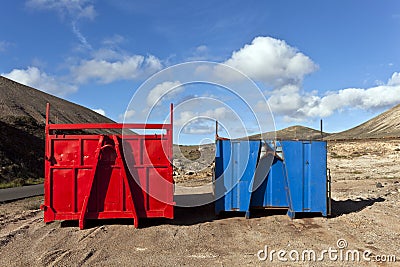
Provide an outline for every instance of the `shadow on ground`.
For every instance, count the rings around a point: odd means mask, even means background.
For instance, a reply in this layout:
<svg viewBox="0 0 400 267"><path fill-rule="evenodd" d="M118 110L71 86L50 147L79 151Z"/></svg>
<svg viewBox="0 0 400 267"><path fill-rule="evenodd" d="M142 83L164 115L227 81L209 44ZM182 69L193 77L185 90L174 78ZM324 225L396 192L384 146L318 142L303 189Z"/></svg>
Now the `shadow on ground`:
<svg viewBox="0 0 400 267"><path fill-rule="evenodd" d="M146 228L161 225L183 225L187 226L207 222L211 222L220 219L238 217L244 217L246 213L240 212L222 212L218 215L215 214L214 203L210 203L205 205L193 207L175 207L174 215L175 219L155 218L139 218L139 228ZM372 205L377 202L382 202L386 200L380 196L379 198L359 199L352 200L352 199L343 200L343 201L332 200L332 213L330 217L335 218L343 215L361 211L365 208ZM133 219L103 219L101 220L87 220L86 229L106 225L133 225ZM261 209L251 210L251 218L258 218L277 215L285 215L288 209L273 209L265 210ZM321 217L320 213L299 213L299 217L296 214L296 218L304 218ZM61 221L61 227L78 227L78 221Z"/></svg>
<svg viewBox="0 0 400 267"><path fill-rule="evenodd" d="M385 201L385 199L381 197L377 197L379 198L372 198L364 199L360 198L355 200L349 199L342 201L337 201L332 199L332 213L331 217L338 217L342 215L358 212L369 206L371 206L375 203L377 202L381 202Z"/></svg>

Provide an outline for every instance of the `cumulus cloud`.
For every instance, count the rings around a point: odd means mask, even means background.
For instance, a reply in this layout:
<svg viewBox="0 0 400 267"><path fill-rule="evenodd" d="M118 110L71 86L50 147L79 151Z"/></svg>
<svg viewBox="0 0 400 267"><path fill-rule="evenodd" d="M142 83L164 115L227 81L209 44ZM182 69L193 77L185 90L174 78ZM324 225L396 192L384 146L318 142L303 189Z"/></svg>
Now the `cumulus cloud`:
<svg viewBox="0 0 400 267"><path fill-rule="evenodd" d="M374 109L388 107L395 104L400 103L400 84L394 85L387 84L366 89L356 88L351 88L340 90L337 92L332 92L323 97L314 96L310 102L303 107L299 109L300 114L302 113L306 116L311 117L315 117L319 116L324 117L332 115L335 111L348 108L357 108L365 110L372 110Z"/></svg>
<svg viewBox="0 0 400 267"><path fill-rule="evenodd" d="M187 110L180 112L177 117L174 121L174 125L181 128L183 133L190 134L198 134L215 133L215 121L218 121L222 124L226 124L226 126L236 130L238 123L237 123L240 119L238 115L234 112L236 111L226 107L217 107L217 108L200 111L195 111Z"/></svg>
<svg viewBox="0 0 400 267"><path fill-rule="evenodd" d="M307 56L300 52L295 48L289 45L285 41L267 37L257 37L249 44L247 44L237 51L233 52L232 56L223 63L238 69L255 81L261 82L268 87L273 88L269 91L264 92L274 115L282 116L287 121L303 121L309 119L331 116L334 112L355 108L366 110L371 110L389 107L400 102L400 73L395 72L387 82L379 82L376 86L369 88L348 88L336 91L330 91L323 95L319 95L317 91L308 92L302 91L302 82L305 76L317 70L318 66ZM259 101L255 106L255 111L267 110L268 106L263 101ZM221 71L220 76L230 76ZM228 77L233 79L236 77Z"/></svg>
<svg viewBox="0 0 400 267"><path fill-rule="evenodd" d="M200 118L192 121L185 125L186 126L182 129L182 133L187 134L199 135L210 134L215 133L215 121L211 121L210 119Z"/></svg>
<svg viewBox="0 0 400 267"><path fill-rule="evenodd" d="M185 134L202 135L211 134L215 134L215 121L218 121L220 133L231 138L236 137L242 137L254 132L248 121L243 121L240 114L236 113L238 111L231 108L223 106L211 109L206 109L199 111L185 110L177 113L174 122L174 126L178 128L175 132L178 134L182 133Z"/></svg>
<svg viewBox="0 0 400 267"><path fill-rule="evenodd" d="M116 80L130 80L150 75L162 68L162 65L159 59L151 55L148 56L136 55L130 56L123 56L122 59L117 60L103 59L97 57L89 60L83 60L77 65L72 67L71 70L73 76L78 83L83 83L93 79L103 83L110 83ZM113 54L109 53L108 56L113 57L118 57L117 53ZM104 50L102 56L106 51L110 52L111 50Z"/></svg>
<svg viewBox="0 0 400 267"><path fill-rule="evenodd" d="M92 109L92 110L101 115L106 116L106 114L104 110L100 108L101 109Z"/></svg>
<svg viewBox="0 0 400 267"><path fill-rule="evenodd" d="M180 112L179 116L174 122L177 126L182 126L186 124L195 118L206 118L220 121L229 118L229 119L233 118L237 118L233 111L225 107L217 107L219 108L211 109L199 112L193 111L188 110Z"/></svg>
<svg viewBox="0 0 400 267"><path fill-rule="evenodd" d="M300 52L295 48L288 45L285 41L276 39L271 37L256 37L251 44L247 44L242 48L240 50L233 52L232 56L226 61L224 63L241 71L254 80L263 82L270 86L282 86L288 84L300 84L305 76L317 70L318 66L307 56Z"/></svg>
<svg viewBox="0 0 400 267"><path fill-rule="evenodd" d="M188 61L197 61L210 60L213 58L209 53L209 48L205 45L200 45L192 49L191 53L192 55L188 57L187 58Z"/></svg>
<svg viewBox="0 0 400 267"><path fill-rule="evenodd" d="M299 91L300 87L296 85L289 84L282 87L273 91L271 96L268 98L268 102L273 112L279 114L287 114L293 112L293 108L304 106L306 99L305 95L300 95ZM258 102L261 103L263 102Z"/></svg>
<svg viewBox="0 0 400 267"><path fill-rule="evenodd" d="M389 86L393 86L400 85L400 73L396 72L394 73L393 73L392 77L388 80L388 84Z"/></svg>
<svg viewBox="0 0 400 267"><path fill-rule="evenodd" d="M14 69L8 73L2 73L1 75L10 79L16 81L20 83L46 92L52 94L60 96L64 96L70 93L77 91L77 86L66 83L55 77L47 74L36 67L29 67L26 69Z"/></svg>
<svg viewBox="0 0 400 267"><path fill-rule="evenodd" d="M348 88L336 91L331 91L320 97L316 91L309 93L302 92L300 87L291 85L285 86L271 92L268 101L274 114L283 116L286 121L299 121L314 118L326 117L332 115L334 112L348 109L357 108L363 110L372 110L382 108L386 108L396 104L400 103L400 73L395 72L386 83L369 88ZM257 107L259 109L265 108L260 101Z"/></svg>
<svg viewBox="0 0 400 267"><path fill-rule="evenodd" d="M146 100L149 107L152 107L153 105L160 104L162 100L170 99L172 97L178 94L184 90L185 89L181 86L181 82L177 81L167 81L157 85L152 89L150 91L148 95Z"/></svg>
<svg viewBox="0 0 400 267"><path fill-rule="evenodd" d="M83 35L78 26L78 20L85 19L94 20L97 14L91 0L29 0L25 3L30 9L56 11L62 18L70 21L72 27L72 31L81 43L82 46L89 49L92 49L91 46L84 35Z"/></svg>

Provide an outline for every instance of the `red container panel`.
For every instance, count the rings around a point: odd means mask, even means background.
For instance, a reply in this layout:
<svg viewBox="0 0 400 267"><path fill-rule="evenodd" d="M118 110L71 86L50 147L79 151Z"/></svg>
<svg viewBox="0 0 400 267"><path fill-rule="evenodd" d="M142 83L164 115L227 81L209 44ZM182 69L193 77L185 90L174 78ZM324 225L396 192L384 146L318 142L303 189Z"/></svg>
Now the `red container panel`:
<svg viewBox="0 0 400 267"><path fill-rule="evenodd" d="M52 131L60 128L61 130L95 128L96 124L68 125L47 124L46 129L45 197L44 210L44 219L46 223L56 220L79 220L80 228L84 228L85 219L124 218L133 218L137 228L139 218L147 218L156 217L173 218L174 214L172 166L172 115L171 124L143 125L134 124L134 126L150 127L152 129L166 129L166 134L148 135L133 135L125 136L109 134L105 135L96 134L90 135L64 134L59 136ZM129 128L129 125L115 124L108 124L106 128Z"/></svg>

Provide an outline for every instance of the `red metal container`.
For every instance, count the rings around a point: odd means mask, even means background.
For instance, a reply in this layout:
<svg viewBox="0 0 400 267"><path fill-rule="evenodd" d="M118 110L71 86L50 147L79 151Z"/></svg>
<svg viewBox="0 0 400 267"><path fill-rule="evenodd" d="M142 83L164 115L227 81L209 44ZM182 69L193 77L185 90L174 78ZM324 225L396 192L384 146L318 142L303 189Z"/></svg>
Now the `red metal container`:
<svg viewBox="0 0 400 267"><path fill-rule="evenodd" d="M46 117L45 180L44 184L45 196L44 203L41 207L44 211L44 222L50 222L56 220L79 220L79 228L84 229L86 219L133 218L135 227L137 227L139 218L151 218L155 217L174 218L173 188L172 151L173 137L172 133L173 127L172 104L171 108L171 124L49 124L49 106L48 104ZM162 134L141 135L137 134L124 135L118 134L77 134L75 130L94 129L159 129L166 132ZM64 134L74 129L75 133ZM63 134L57 134L57 130L62 130Z"/></svg>

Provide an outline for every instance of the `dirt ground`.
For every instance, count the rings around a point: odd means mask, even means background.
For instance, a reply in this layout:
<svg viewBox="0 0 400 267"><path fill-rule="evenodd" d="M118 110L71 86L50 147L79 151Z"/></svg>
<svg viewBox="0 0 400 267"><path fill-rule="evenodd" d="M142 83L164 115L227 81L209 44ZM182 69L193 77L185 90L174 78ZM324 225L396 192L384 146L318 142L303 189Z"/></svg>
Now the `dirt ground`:
<svg viewBox="0 0 400 267"><path fill-rule="evenodd" d="M313 217L292 220L280 211L261 211L253 213L252 219L245 219L243 214L231 214L220 217L214 216L212 204L195 208L176 208L176 220L141 220L139 229L135 229L130 220L119 220L90 222L87 230L79 230L77 222L56 222L48 224L43 223L43 213L38 209L43 197L30 198L0 205L0 266L178 266L182 265L195 266L264 266L268 265L297 266L303 265L314 266L400 266L400 140L392 141L345 142L329 143L328 163L332 176L332 200L333 214L331 218ZM301 256L295 263L289 256L295 257L294 250L301 254L306 250L314 250L317 254L317 261L302 260ZM339 258L350 250L358 250L361 256L360 262L346 261L346 257ZM283 250L287 252L283 257L289 261L280 263L277 253L269 257L272 250ZM330 261L328 254L324 254L324 261L318 261L322 250L338 250ZM371 251L370 262L363 260L362 255L364 251ZM269 252L266 261L259 260L265 256L264 252L258 252L266 248ZM397 262L380 263L380 260L393 261L392 255L396 256ZM346 247L339 249L339 247L346 243Z"/></svg>

